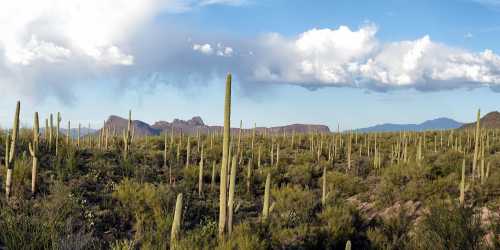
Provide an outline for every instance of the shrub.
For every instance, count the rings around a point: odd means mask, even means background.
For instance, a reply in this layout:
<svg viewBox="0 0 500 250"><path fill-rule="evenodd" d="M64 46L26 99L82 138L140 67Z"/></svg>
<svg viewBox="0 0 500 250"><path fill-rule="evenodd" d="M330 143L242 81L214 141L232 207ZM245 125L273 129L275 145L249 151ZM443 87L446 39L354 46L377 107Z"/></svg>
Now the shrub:
<svg viewBox="0 0 500 250"><path fill-rule="evenodd" d="M453 249L482 249L484 245L482 238L486 234L481 228L480 220L479 216L474 214L473 208L463 208L456 205L447 205L443 203L439 203L430 207L430 213L424 217L421 223L417 228L415 237L413 241L414 248L419 249L434 249L438 250Z"/></svg>

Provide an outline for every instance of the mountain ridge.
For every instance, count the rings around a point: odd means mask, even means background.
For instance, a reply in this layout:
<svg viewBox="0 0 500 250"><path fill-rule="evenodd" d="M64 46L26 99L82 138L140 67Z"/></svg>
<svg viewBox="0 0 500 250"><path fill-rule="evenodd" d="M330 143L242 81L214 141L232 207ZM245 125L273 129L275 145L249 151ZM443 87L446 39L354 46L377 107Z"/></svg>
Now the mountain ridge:
<svg viewBox="0 0 500 250"><path fill-rule="evenodd" d="M173 129L176 134L180 132L187 134L194 134L198 132L203 133L207 133L210 131L222 131L223 126L215 125L208 125L203 122L202 118L198 116L195 116L188 120L175 119L171 122L161 120L155 122L151 125L145 122L138 120L132 120L132 125L135 135L142 136L159 135L163 133L170 133ZM264 132L267 128L267 132L272 133L281 133L283 132L290 133L294 131L298 133L303 133L311 131L324 132L330 132L329 127L325 125L313 124L303 124L296 123L287 125L268 127L257 127L255 128L257 132ZM109 128L112 132L121 133L128 127L128 120L119 116L114 115L110 115L104 124L104 128ZM231 128L231 132L235 133L239 132L239 128ZM245 128L241 131L249 131L253 128ZM100 131L99 129L96 133Z"/></svg>
<svg viewBox="0 0 500 250"><path fill-rule="evenodd" d="M416 124L400 124L390 123L378 124L373 126L362 128L355 129L355 131L362 132L385 132L408 131L416 131L435 130L439 130L454 129L459 128L464 124L449 118L443 117L433 119L424 121L424 122Z"/></svg>

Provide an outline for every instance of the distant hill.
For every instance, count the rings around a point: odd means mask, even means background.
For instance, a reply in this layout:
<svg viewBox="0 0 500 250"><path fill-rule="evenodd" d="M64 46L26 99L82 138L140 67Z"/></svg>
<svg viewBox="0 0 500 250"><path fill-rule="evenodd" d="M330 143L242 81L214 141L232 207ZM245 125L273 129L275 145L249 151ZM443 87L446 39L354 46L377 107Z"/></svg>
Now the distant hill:
<svg viewBox="0 0 500 250"><path fill-rule="evenodd" d="M211 126L204 123L201 117L196 116L188 120L175 119L171 122L163 121L158 121L151 125L139 120L132 120L132 126L136 135L140 136L151 135L158 135L162 133L169 133L173 130L177 133L181 132L187 134L195 134L198 130L201 133L206 133L209 131L220 131L224 128L221 126ZM291 124L291 125L271 127L268 128L264 127L256 127L257 132L262 132L266 130L270 133L281 133L285 131L290 134L293 130L298 133L302 133L310 131L325 132L330 132L329 127L325 125L307 124ZM128 120L118 116L112 115L105 121L105 127L110 128L110 130L120 134L126 129ZM239 128L231 128L232 132L235 133L239 131ZM245 129L242 131L248 131L252 129Z"/></svg>
<svg viewBox="0 0 500 250"><path fill-rule="evenodd" d="M428 120L419 124L397 124L387 123L364 128L357 129L357 131L362 132L383 132L404 131L417 131L434 130L438 130L453 129L460 128L463 124L452 119L446 118L436 118L438 119Z"/></svg>
<svg viewBox="0 0 500 250"><path fill-rule="evenodd" d="M487 114L480 119L480 126L483 128L500 128L500 112L496 111L494 111ZM465 124L460 128L474 128L476 124L476 122L474 122Z"/></svg>

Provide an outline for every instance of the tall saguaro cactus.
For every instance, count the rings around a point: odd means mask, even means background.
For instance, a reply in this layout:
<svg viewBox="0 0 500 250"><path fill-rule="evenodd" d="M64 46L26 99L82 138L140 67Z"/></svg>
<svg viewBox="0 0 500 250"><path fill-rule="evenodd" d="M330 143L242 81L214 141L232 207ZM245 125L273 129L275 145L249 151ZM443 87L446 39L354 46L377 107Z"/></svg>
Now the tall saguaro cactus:
<svg viewBox="0 0 500 250"><path fill-rule="evenodd" d="M464 206L465 200L465 159L463 159L462 169L461 174L460 191L460 195L459 200L460 206Z"/></svg>
<svg viewBox="0 0 500 250"><path fill-rule="evenodd" d="M267 219L269 215L270 197L271 176L271 175L272 174L268 173L266 178L265 189L264 199L263 203L263 207L262 216L263 220L267 220Z"/></svg>
<svg viewBox="0 0 500 250"><path fill-rule="evenodd" d="M236 180L236 173L237 157L235 154L232 159L231 165L230 178L229 190L228 207L228 234L231 235L232 231L233 218L234 204L234 199Z"/></svg>
<svg viewBox="0 0 500 250"><path fill-rule="evenodd" d="M204 176L203 172L204 164L204 148L202 145L201 152L201 157L199 165L199 176L198 191L198 195L201 197L203 194L203 178Z"/></svg>
<svg viewBox="0 0 500 250"><path fill-rule="evenodd" d="M226 212L227 204L226 200L227 190L227 181L226 183L227 176L227 172L230 142L231 135L230 134L230 124L231 102L231 74L228 74L226 80L225 98L224 111L224 120L223 147L220 177L219 217L219 223L218 227L219 231L219 237L222 238L224 237L226 222Z"/></svg>
<svg viewBox="0 0 500 250"><path fill-rule="evenodd" d="M128 121L127 130L123 132L124 148L123 154L124 160L127 160L128 154L129 152L132 139L132 133L131 129L132 125L131 112L131 110L129 110L129 114Z"/></svg>
<svg viewBox="0 0 500 250"><path fill-rule="evenodd" d="M58 144L59 146L59 138L60 124L62 120L62 119L59 111L57 114L56 127L57 131L56 129L55 147L56 151L56 157L58 154L59 148Z"/></svg>
<svg viewBox="0 0 500 250"><path fill-rule="evenodd" d="M170 249L175 249L175 247L180 235L181 223L183 201L183 199L182 192L181 194L178 194L174 213L174 217L171 230L170 247Z"/></svg>
<svg viewBox="0 0 500 250"><path fill-rule="evenodd" d="M475 133L475 143L473 159L472 178L474 179L476 175L476 170L478 158L479 150L480 131L480 109L478 109L477 116L476 128Z"/></svg>
<svg viewBox="0 0 500 250"><path fill-rule="evenodd" d="M19 100L16 105L16 109L14 117L12 132L12 135L9 139L9 135L7 138L6 145L6 153L5 164L7 169L6 182L6 194L7 200L10 196L12 184L12 174L15 161L15 154L18 132L19 134L19 124L20 104Z"/></svg>
<svg viewBox="0 0 500 250"><path fill-rule="evenodd" d="M32 180L31 187L32 195L34 196L36 192L36 183L38 164L38 158L39 136L39 119L38 112L35 112L34 116L33 131L33 141L29 143L29 148L30 154L32 158L32 177L31 182Z"/></svg>
<svg viewBox="0 0 500 250"><path fill-rule="evenodd" d="M322 200L321 200L323 208L326 206L326 175L327 171L325 166L323 169L322 187Z"/></svg>

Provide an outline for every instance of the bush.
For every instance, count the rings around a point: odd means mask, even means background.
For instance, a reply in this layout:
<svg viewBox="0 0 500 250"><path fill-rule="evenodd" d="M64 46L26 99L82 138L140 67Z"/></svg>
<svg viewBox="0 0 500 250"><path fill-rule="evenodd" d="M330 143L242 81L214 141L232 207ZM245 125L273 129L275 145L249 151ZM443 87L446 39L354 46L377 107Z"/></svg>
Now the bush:
<svg viewBox="0 0 500 250"><path fill-rule="evenodd" d="M456 205L447 205L443 203L439 203L430 207L430 213L425 217L417 228L416 234L413 243L415 249L434 249L438 250L453 249L482 249L484 246L483 237L485 233L481 228L480 220L479 216L474 214L473 208L463 208Z"/></svg>
<svg viewBox="0 0 500 250"><path fill-rule="evenodd" d="M175 199L175 195L170 188L164 185L160 185L156 186L149 183L142 184L125 178L120 184L116 186L112 196L121 203L122 207L121 212L126 217L133 219L133 226L135 233L135 240L144 244L161 245L167 243L173 217L169 215L173 210Z"/></svg>

